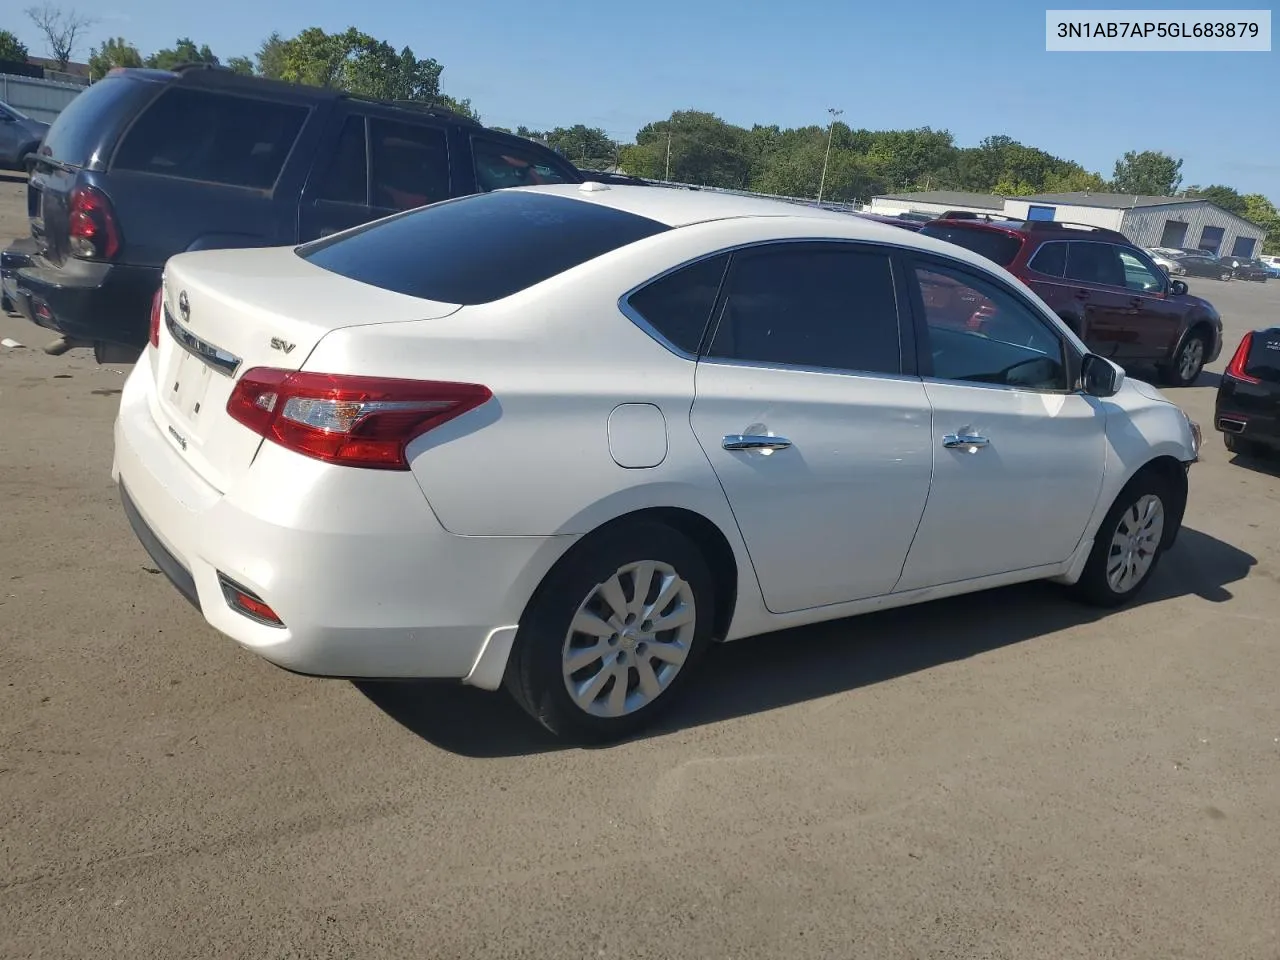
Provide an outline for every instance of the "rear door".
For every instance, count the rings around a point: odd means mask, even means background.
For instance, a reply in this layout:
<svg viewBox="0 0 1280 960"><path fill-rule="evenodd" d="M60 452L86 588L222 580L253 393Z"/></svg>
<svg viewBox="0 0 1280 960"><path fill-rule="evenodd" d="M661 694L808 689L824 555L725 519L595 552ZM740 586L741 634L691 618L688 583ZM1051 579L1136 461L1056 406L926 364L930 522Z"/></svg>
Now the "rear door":
<svg viewBox="0 0 1280 960"><path fill-rule="evenodd" d="M363 112L343 108L334 115L330 128L326 132L302 193L299 210L299 241L305 243L367 222L376 216L369 203L368 118Z"/></svg>
<svg viewBox="0 0 1280 960"><path fill-rule="evenodd" d="M897 579L928 495L933 456L930 446L930 408L921 383L912 370L914 348L898 319L899 288L889 252L876 246L838 243L779 243L735 253L726 277L709 346L697 366L691 425L722 486L741 531L768 609L781 613L889 593Z"/></svg>

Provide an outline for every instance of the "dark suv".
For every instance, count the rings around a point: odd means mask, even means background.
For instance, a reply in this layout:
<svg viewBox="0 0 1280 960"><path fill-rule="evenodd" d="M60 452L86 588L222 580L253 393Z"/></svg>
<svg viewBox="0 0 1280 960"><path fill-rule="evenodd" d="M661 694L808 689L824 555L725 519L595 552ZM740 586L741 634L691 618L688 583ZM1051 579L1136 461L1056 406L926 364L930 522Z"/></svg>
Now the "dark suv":
<svg viewBox="0 0 1280 960"><path fill-rule="evenodd" d="M147 342L150 304L168 257L184 251L213 248L288 245L315 239L406 209L454 197L521 184L584 182L578 169L548 148L526 139L486 128L466 117L417 104L369 101L334 91L239 76L224 69L191 66L173 71L118 69L77 96L58 117L41 145L27 192L32 237L15 243L0 258L5 304L74 343L93 343L98 361L134 359Z"/></svg>
<svg viewBox="0 0 1280 960"><path fill-rule="evenodd" d="M1185 282L1171 279L1149 256L1120 233L1096 227L1051 221L990 220L986 221L939 219L923 227L920 233L960 245L1003 266L1035 292L1092 350L1121 364L1153 363L1166 383L1180 387L1194 383L1205 364L1216 360L1222 349L1222 320L1213 305L1189 294Z"/></svg>

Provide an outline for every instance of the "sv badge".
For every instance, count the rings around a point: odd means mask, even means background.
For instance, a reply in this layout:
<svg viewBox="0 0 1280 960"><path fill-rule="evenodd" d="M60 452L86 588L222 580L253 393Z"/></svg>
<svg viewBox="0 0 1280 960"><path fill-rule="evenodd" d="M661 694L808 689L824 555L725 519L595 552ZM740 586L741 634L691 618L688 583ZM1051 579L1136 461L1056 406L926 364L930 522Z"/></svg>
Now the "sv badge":
<svg viewBox="0 0 1280 960"><path fill-rule="evenodd" d="M273 337L270 341L270 345L272 349L278 350L288 354L292 352L296 345L295 343L285 341L281 338Z"/></svg>

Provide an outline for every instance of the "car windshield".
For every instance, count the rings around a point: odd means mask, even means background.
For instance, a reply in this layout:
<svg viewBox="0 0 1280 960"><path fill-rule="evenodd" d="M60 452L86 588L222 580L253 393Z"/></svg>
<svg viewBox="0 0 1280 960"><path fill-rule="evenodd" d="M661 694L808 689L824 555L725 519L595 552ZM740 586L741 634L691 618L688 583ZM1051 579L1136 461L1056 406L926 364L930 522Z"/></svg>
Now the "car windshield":
<svg viewBox="0 0 1280 960"><path fill-rule="evenodd" d="M1020 237L1002 232L985 229L935 223L923 227L919 233L961 246L1002 266L1011 264L1021 248L1023 241Z"/></svg>
<svg viewBox="0 0 1280 960"><path fill-rule="evenodd" d="M497 191L431 205L297 248L298 255L325 270L390 291L450 304L481 304L504 298L609 252L671 228L657 221L599 204L564 196L518 189Z"/></svg>

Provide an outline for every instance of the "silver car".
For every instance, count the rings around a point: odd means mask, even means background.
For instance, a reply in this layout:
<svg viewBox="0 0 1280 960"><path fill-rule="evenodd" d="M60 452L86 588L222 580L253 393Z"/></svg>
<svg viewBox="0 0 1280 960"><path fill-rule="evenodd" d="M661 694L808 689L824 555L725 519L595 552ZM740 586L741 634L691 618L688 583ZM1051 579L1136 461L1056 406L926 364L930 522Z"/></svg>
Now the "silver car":
<svg viewBox="0 0 1280 960"><path fill-rule="evenodd" d="M29 158L34 156L49 128L49 124L29 117L0 100L0 168L21 170L26 168Z"/></svg>

